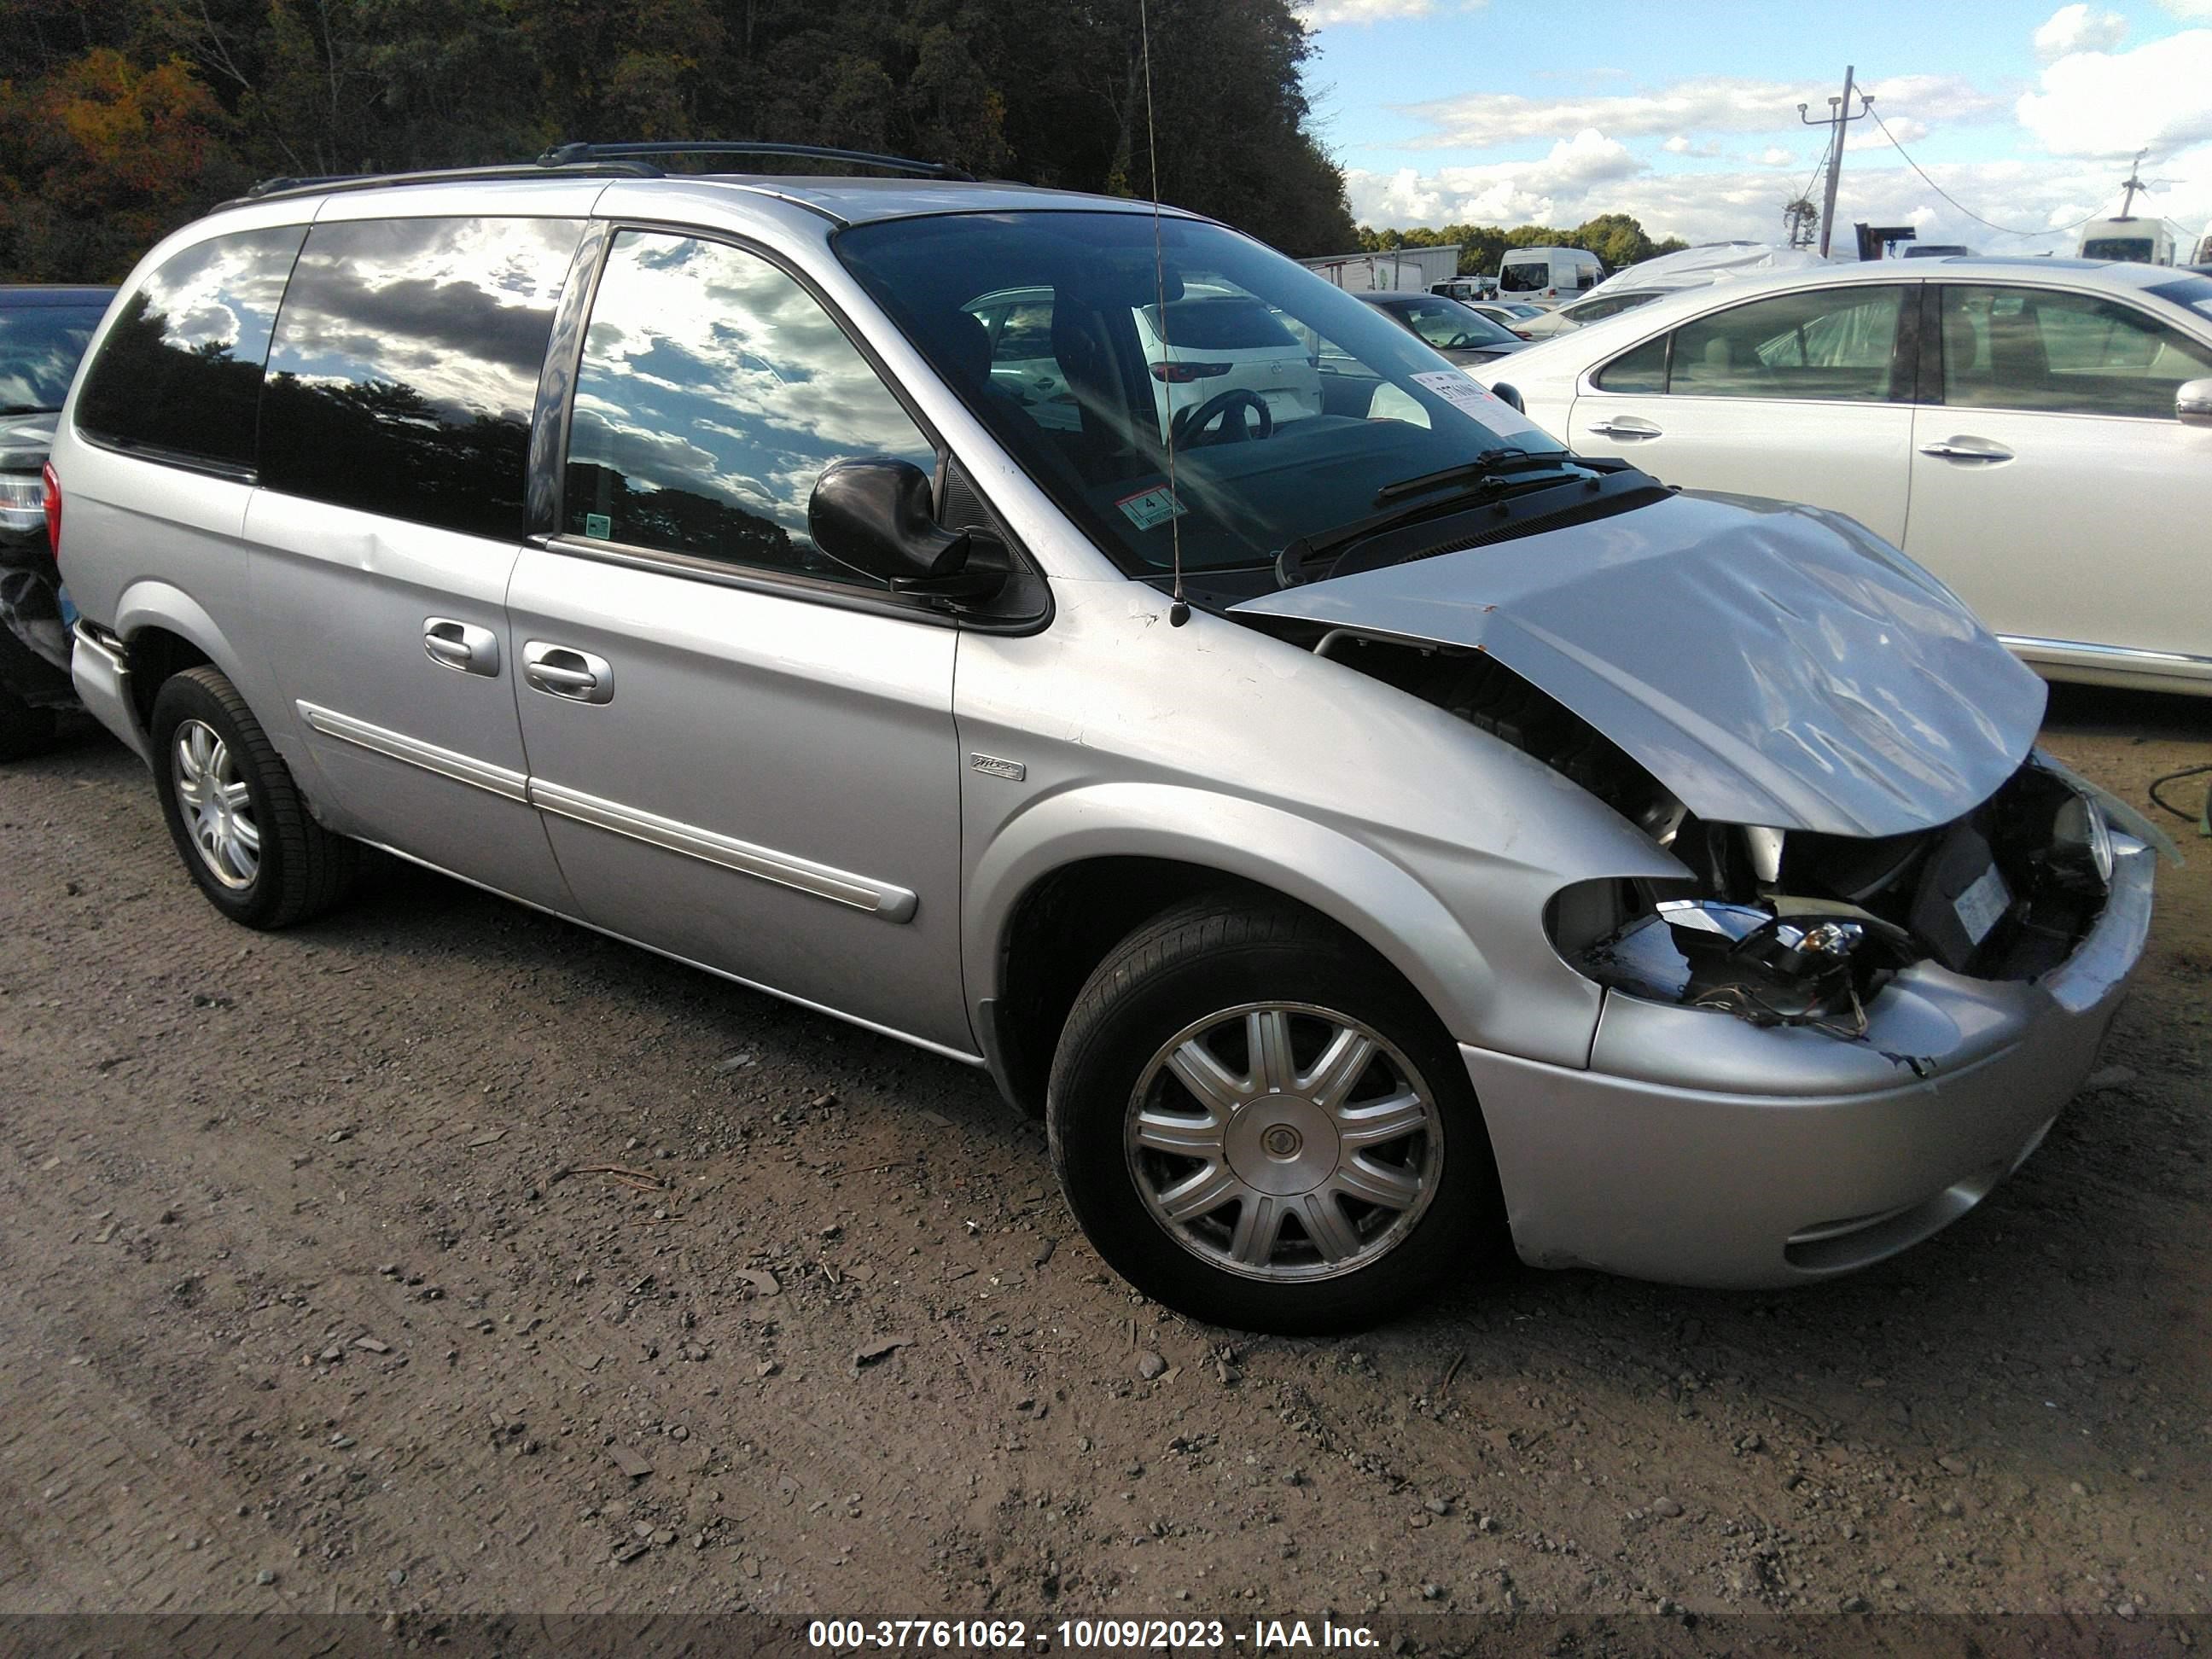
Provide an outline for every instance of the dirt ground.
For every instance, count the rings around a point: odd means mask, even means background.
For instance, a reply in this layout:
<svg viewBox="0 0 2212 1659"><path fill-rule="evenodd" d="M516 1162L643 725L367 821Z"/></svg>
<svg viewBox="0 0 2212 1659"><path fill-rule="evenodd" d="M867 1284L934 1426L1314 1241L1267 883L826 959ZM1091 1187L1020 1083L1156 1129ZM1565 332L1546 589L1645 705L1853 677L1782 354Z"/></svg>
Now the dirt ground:
<svg viewBox="0 0 2212 1659"><path fill-rule="evenodd" d="M2212 845L2171 818L2191 864L2164 870L2150 956L2088 1090L2015 1180L1935 1242L1850 1280L1788 1294L1718 1294L1529 1270L1460 1290L1425 1316L1345 1342L1253 1340L1193 1327L1133 1297L1074 1235L1035 1127L1010 1115L983 1076L733 988L422 872L388 868L343 915L279 937L224 923L181 874L138 763L94 736L0 781L0 1610L750 1610L798 1613L1376 1615L1419 1612L2035 1611L2144 1619L2212 1611L2211 1255ZM2046 740L2057 754L2139 805L2154 775L2212 757L2212 704L2062 692Z"/></svg>

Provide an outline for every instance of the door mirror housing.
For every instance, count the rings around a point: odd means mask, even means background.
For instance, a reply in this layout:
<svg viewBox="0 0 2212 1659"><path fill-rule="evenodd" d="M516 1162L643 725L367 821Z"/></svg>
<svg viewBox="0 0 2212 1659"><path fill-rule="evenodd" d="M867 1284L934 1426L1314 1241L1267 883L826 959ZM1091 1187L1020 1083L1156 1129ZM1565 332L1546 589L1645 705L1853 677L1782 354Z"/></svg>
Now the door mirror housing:
<svg viewBox="0 0 2212 1659"><path fill-rule="evenodd" d="M2193 380L2182 384L2176 389L2176 419L2185 424L2212 426L2212 378Z"/></svg>
<svg viewBox="0 0 2212 1659"><path fill-rule="evenodd" d="M837 461L818 475L808 506L808 531L819 551L854 571L884 582L895 592L930 597L973 598L995 592L1006 579L1004 571L967 571L972 541L968 531L947 531L935 520L929 477L911 463L884 456Z"/></svg>

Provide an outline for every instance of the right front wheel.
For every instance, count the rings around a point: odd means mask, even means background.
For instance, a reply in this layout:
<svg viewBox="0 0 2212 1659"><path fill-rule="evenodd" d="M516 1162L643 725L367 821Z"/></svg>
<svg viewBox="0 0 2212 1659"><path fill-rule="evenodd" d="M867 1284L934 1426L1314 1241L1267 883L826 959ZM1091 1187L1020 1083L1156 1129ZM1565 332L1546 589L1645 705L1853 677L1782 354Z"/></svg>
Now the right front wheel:
<svg viewBox="0 0 2212 1659"><path fill-rule="evenodd" d="M1376 958L1324 920L1291 908L1213 898L1175 909L1139 929L1108 956L1079 995L1064 1032L1048 1094L1048 1120L1057 1170L1079 1221L1107 1261L1146 1294L1207 1323L1286 1333L1334 1331L1376 1322L1500 1249L1503 1210L1486 1130L1456 1049L1429 1011Z"/></svg>

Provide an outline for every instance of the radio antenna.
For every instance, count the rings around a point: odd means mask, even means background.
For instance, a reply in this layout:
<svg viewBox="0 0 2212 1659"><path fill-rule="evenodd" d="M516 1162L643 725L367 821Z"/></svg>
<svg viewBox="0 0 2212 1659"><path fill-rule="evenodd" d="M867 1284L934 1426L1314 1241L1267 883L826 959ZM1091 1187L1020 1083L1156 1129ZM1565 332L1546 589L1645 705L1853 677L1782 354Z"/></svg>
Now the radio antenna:
<svg viewBox="0 0 2212 1659"><path fill-rule="evenodd" d="M1147 144L1151 173L1156 280L1156 313L1164 356L1170 366L1176 361L1170 340L1164 286L1163 240L1150 52L1148 9L1146 0L1139 0L1146 112ZM1171 626L1180 628L1188 622L1190 610L1184 593L1180 549L1180 520L1182 509L1176 486L1173 392L1168 393L1168 418L1165 424L1170 523L1173 566L1173 585L1170 617ZM1166 386L1174 386L1171 368Z"/></svg>

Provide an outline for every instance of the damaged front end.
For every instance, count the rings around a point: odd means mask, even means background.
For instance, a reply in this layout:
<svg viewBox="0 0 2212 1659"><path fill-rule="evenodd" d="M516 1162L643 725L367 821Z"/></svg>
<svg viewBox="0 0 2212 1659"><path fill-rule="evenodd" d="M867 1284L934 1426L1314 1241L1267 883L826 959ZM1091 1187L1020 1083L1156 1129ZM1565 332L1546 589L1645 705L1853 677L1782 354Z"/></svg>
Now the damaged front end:
<svg viewBox="0 0 2212 1659"><path fill-rule="evenodd" d="M1807 1026L1850 1040L1867 1033L1869 1006L1893 976L1924 961L1971 979L2030 981L2063 963L2094 924L2111 888L2114 854L2108 811L2125 813L2136 840L2162 839L2136 816L2032 750L2044 689L1939 583L1850 521L1807 508L1679 496L1602 522L1325 580L1240 605L1238 613L1463 719L1561 774L1641 830L1682 868L1680 879L1586 880L1557 895L1546 919L1553 945L1570 966L1605 987L1650 1000L1723 1012L1758 1026Z"/></svg>
<svg viewBox="0 0 2212 1659"><path fill-rule="evenodd" d="M1605 878L1575 884L1555 896L1545 921L1555 949L1580 974L1609 988L1648 1000L1724 1012L1759 1026L1807 1026L1850 1040L1866 1034L1868 1006L1898 972L1927 960L1968 978L2029 981L2065 960L2100 914L2112 883L2115 844L2106 814L2118 812L2138 840L2163 840L2153 827L2039 753L2032 753L1987 799L1957 817L1923 829L1877 836L1710 821L1694 813L1644 765L1574 712L1484 651L1373 637L1345 629L1316 644L1328 655L1444 709L1547 765L1638 826L1684 868L1679 880Z"/></svg>
<svg viewBox="0 0 2212 1659"><path fill-rule="evenodd" d="M1896 974L1924 960L1975 980L2033 980L2065 961L2097 921L2109 893L2115 850L2103 806L2035 755L1984 804L1954 821L1919 832L1870 839L1683 821L1671 848L1695 873L1686 882L1600 881L1560 894L1547 921L1556 948L1585 977L1634 996L1727 1012L1755 1025L1806 1025L1850 1040L1866 1035L1868 1006Z"/></svg>

